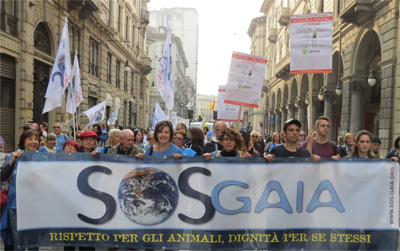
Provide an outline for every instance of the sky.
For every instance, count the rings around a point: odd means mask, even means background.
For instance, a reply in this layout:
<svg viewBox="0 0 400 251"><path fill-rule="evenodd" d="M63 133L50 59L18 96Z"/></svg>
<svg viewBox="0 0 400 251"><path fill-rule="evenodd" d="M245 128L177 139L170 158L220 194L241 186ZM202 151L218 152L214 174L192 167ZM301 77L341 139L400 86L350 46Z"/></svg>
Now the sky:
<svg viewBox="0 0 400 251"><path fill-rule="evenodd" d="M197 9L199 25L198 75L198 94L218 95L218 85L224 85L227 83L232 52L235 51L250 54L251 40L247 33L249 27L252 19L264 15L260 11L263 1L264 0L163 0L150 0L148 7L149 11L165 8L181 7Z"/></svg>

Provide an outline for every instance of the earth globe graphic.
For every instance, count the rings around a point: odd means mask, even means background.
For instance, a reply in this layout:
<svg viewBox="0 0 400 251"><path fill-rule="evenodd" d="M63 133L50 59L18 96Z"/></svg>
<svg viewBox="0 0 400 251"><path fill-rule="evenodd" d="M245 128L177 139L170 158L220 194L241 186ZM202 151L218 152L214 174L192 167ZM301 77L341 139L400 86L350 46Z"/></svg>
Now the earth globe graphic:
<svg viewBox="0 0 400 251"><path fill-rule="evenodd" d="M132 221L141 225L153 225L161 223L170 217L176 207L178 200L178 191L176 183L167 173L155 168L138 168L126 174L120 184L118 194L119 205L124 214Z"/></svg>

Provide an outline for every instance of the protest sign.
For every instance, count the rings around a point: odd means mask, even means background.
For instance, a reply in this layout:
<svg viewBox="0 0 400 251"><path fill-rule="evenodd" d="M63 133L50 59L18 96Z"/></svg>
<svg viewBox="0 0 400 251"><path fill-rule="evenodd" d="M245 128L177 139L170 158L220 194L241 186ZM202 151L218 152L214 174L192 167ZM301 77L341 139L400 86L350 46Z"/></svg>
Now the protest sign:
<svg viewBox="0 0 400 251"><path fill-rule="evenodd" d="M332 13L316 13L318 14L295 15L291 17L290 40L290 74L322 73L332 73Z"/></svg>
<svg viewBox="0 0 400 251"><path fill-rule="evenodd" d="M218 107L217 120L219 121L232 122L236 122L238 117L240 106L236 105L228 104L224 102L226 97L226 86L224 85L218 87ZM244 111L243 109L240 118L240 122L243 122L243 117Z"/></svg>
<svg viewBox="0 0 400 251"><path fill-rule="evenodd" d="M226 88L226 94L225 103L242 106L258 108L261 97L261 93L264 80L267 58L255 55L251 55L237 52L233 52L232 57L227 87Z"/></svg>

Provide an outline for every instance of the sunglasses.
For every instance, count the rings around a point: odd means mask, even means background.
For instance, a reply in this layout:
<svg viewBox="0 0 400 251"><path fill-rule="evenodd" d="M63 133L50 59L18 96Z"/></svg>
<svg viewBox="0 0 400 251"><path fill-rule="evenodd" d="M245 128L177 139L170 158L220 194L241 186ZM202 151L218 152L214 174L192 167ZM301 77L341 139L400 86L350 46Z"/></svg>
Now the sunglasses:
<svg viewBox="0 0 400 251"><path fill-rule="evenodd" d="M61 127L53 127L53 129L59 128Z"/></svg>
<svg viewBox="0 0 400 251"><path fill-rule="evenodd" d="M153 140L155 139L153 138L147 138L148 141Z"/></svg>
<svg viewBox="0 0 400 251"><path fill-rule="evenodd" d="M254 135L251 137L259 137L255 135Z"/></svg>
<svg viewBox="0 0 400 251"><path fill-rule="evenodd" d="M174 137L175 140L180 140L181 141L185 139L178 137Z"/></svg>

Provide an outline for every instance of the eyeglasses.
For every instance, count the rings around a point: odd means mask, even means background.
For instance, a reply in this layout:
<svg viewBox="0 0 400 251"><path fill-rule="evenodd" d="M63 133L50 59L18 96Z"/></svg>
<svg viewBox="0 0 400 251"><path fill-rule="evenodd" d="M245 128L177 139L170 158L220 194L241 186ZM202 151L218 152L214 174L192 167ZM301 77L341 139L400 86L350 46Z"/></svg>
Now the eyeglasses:
<svg viewBox="0 0 400 251"><path fill-rule="evenodd" d="M153 138L147 138L148 141L153 140L155 139Z"/></svg>
<svg viewBox="0 0 400 251"><path fill-rule="evenodd" d="M304 135L299 135L302 136L306 136Z"/></svg>
<svg viewBox="0 0 400 251"><path fill-rule="evenodd" d="M252 135L251 137L255 138L259 137L257 135Z"/></svg>
<svg viewBox="0 0 400 251"><path fill-rule="evenodd" d="M60 128L60 127L53 126L53 129Z"/></svg>
<svg viewBox="0 0 400 251"><path fill-rule="evenodd" d="M185 139L178 137L174 137L175 140L180 140L181 141Z"/></svg>

